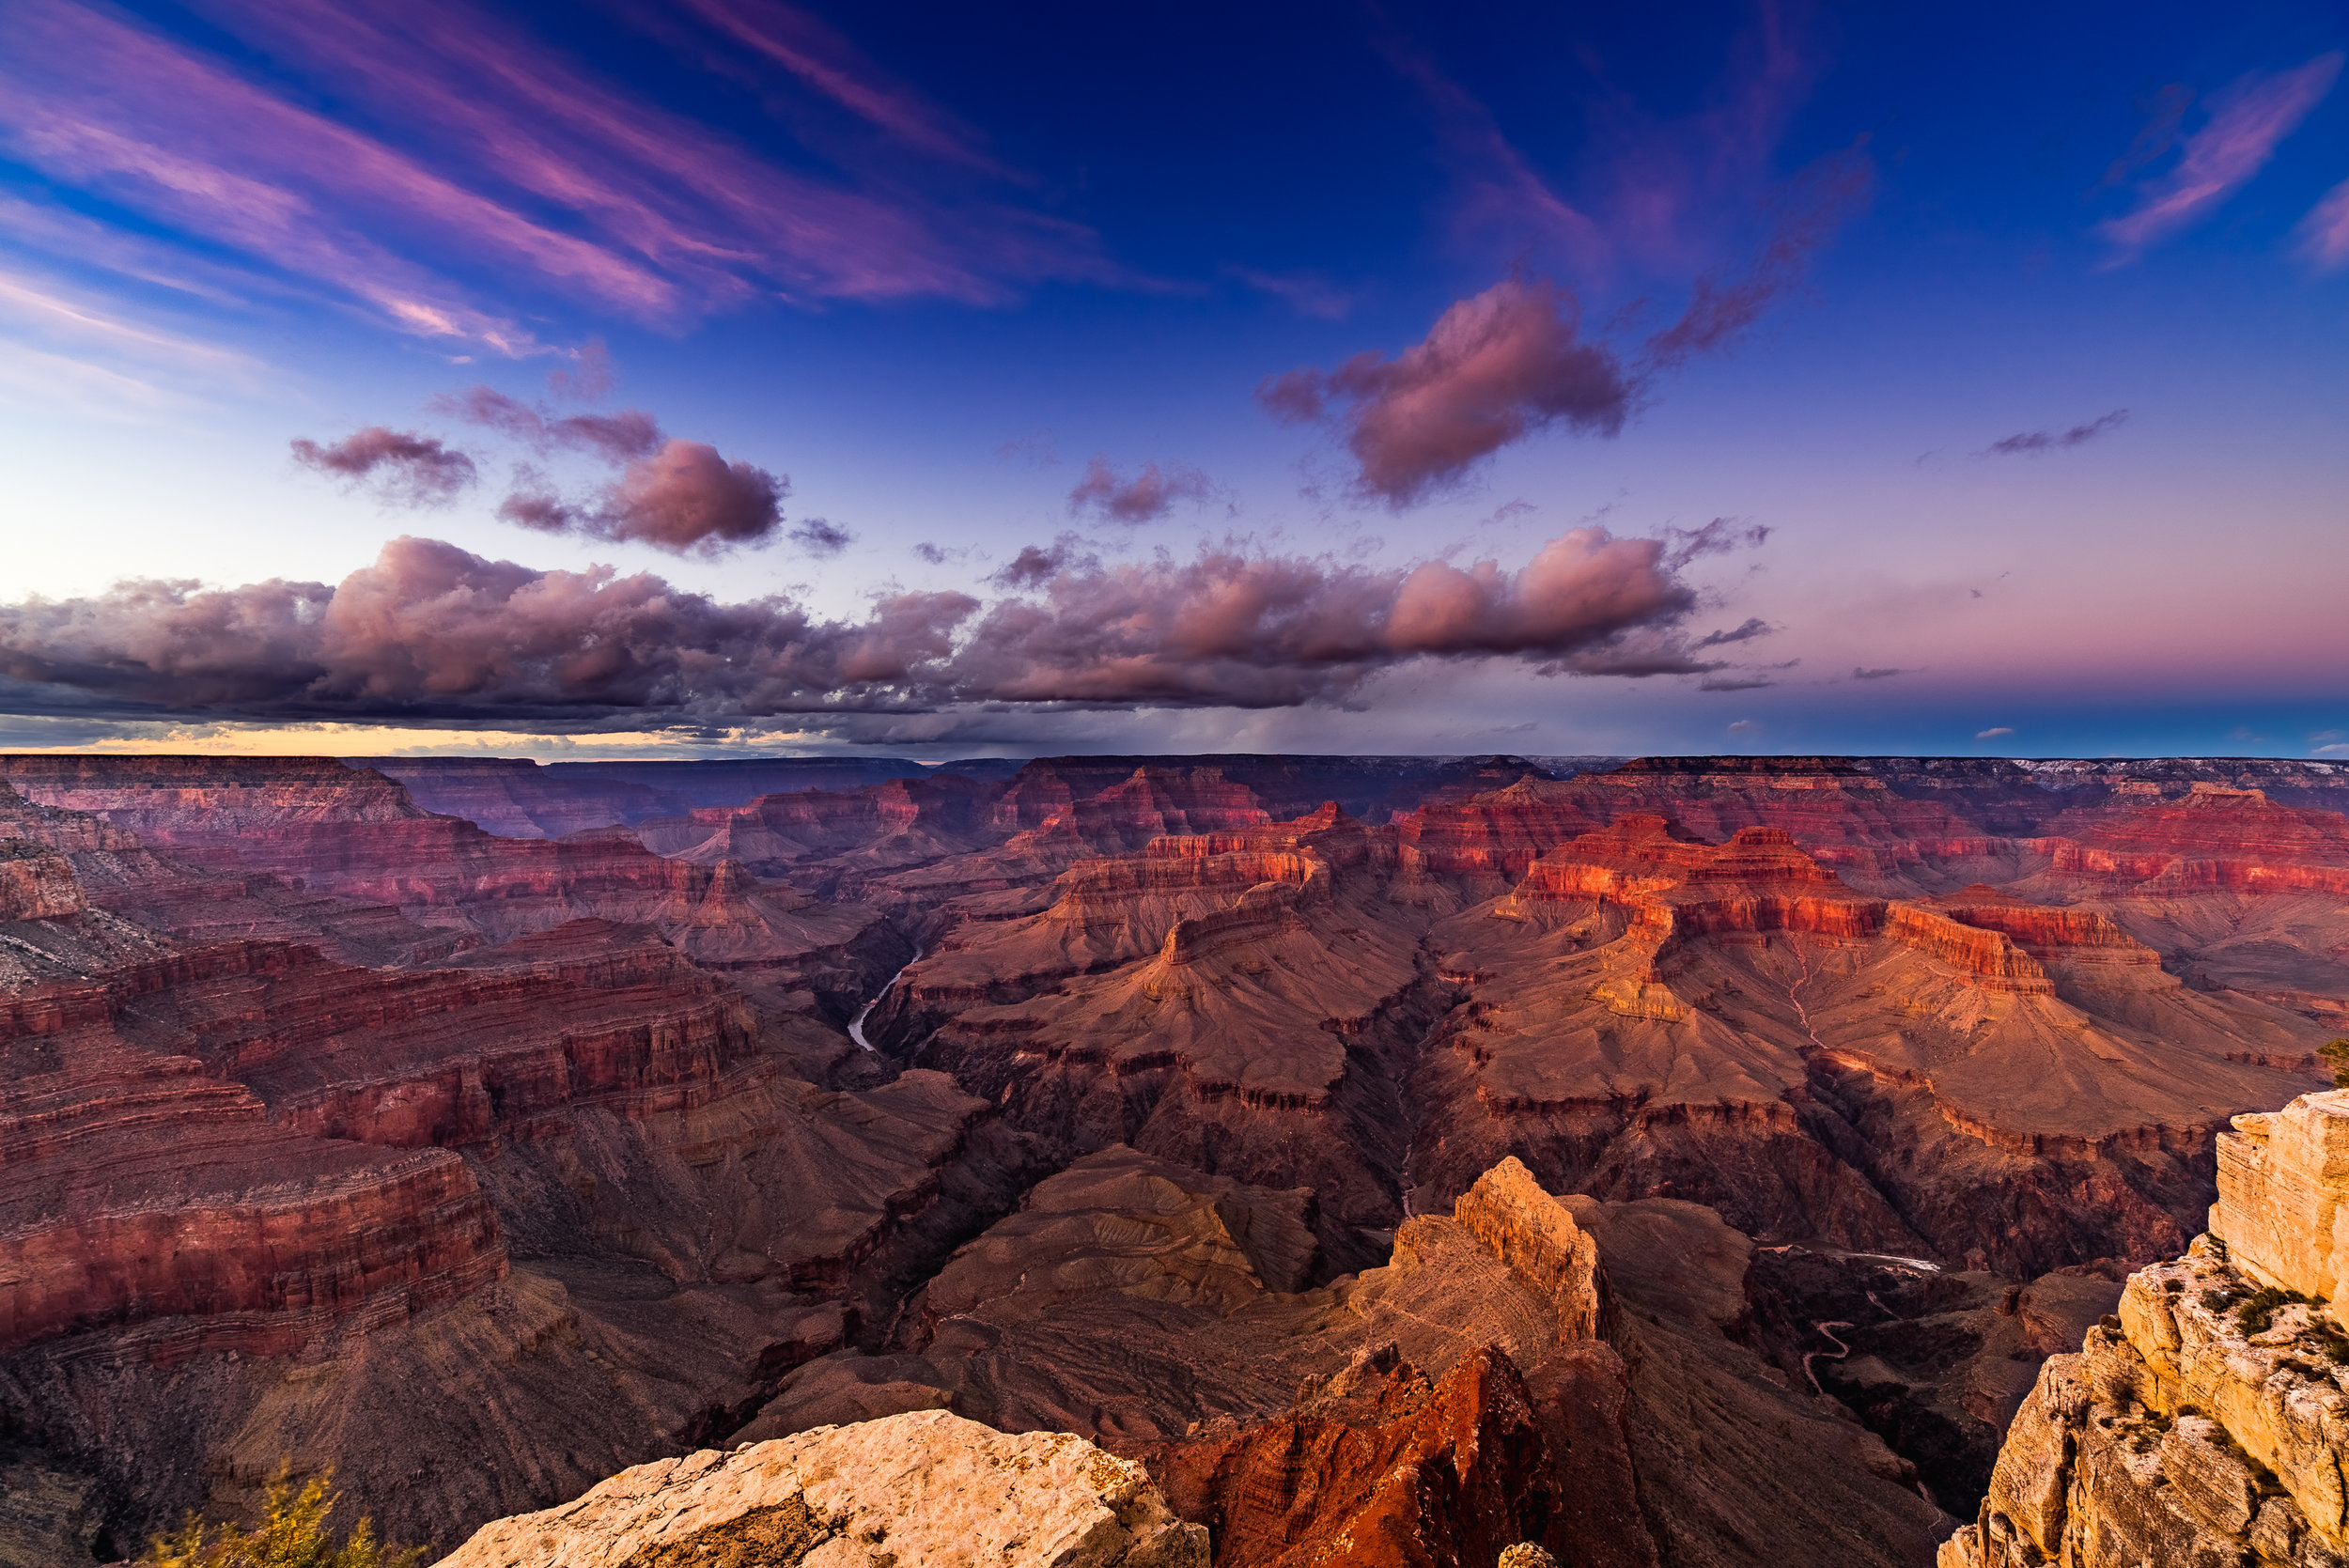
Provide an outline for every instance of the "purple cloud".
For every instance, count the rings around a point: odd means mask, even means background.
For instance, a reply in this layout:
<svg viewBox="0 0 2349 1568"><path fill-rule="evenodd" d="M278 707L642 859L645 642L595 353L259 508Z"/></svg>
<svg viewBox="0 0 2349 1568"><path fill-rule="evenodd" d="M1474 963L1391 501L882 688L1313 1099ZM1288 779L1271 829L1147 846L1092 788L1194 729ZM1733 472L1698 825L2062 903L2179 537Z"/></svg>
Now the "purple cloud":
<svg viewBox="0 0 2349 1568"><path fill-rule="evenodd" d="M446 447L441 440L371 425L336 442L322 444L304 438L289 442L296 463L354 485L366 485L385 503L405 505L446 505L477 479L475 465L466 453Z"/></svg>
<svg viewBox="0 0 2349 1568"><path fill-rule="evenodd" d="M2061 431L2047 430L2022 432L1996 441L1977 456L2033 455L2052 450L2066 449L2085 444L2125 422L2129 415L2129 410L2120 408L2092 421Z"/></svg>
<svg viewBox="0 0 2349 1568"><path fill-rule="evenodd" d="M977 600L956 593L903 595L880 601L863 623L821 621L780 597L726 606L646 573L542 571L480 557L443 542L403 536L339 584L272 582L218 591L191 582L132 582L86 599L0 606L0 676L70 692L79 703L257 718L427 715L456 719L589 719L610 715L725 716L879 702L934 678L953 651L952 629L977 608Z"/></svg>
<svg viewBox="0 0 2349 1568"><path fill-rule="evenodd" d="M515 489L500 504L497 516L509 523L547 533L573 533L617 542L642 543L671 553L722 554L738 546L766 543L782 525L781 501L789 489L789 479L743 461L728 462L709 444L672 438L658 450L627 465L616 481L589 501L564 498L534 466L517 465ZM831 553L850 537L823 520L811 520L793 535L817 553ZM826 550L822 541L836 535L839 544Z"/></svg>
<svg viewBox="0 0 2349 1568"><path fill-rule="evenodd" d="M2330 89L2343 64L2343 54L2337 51L2318 56L2297 69L2273 75L2248 75L2211 99L2208 123L2185 140L2180 161L2170 173L2142 186L2133 210L2098 226L2125 259L2206 216L2265 164L2276 147Z"/></svg>
<svg viewBox="0 0 2349 1568"><path fill-rule="evenodd" d="M464 256L473 269L636 319L666 325L756 298L875 300L923 297L1001 303L1029 281L1113 277L1090 229L1005 202L934 198L895 180L857 187L759 159L732 139L566 66L562 55L486 10L443 0L416 0L397 17L321 0L213 0L206 16L244 48L301 79L285 91L106 10L58 0L24 0L10 9L10 47L0 54L0 129L15 156L56 181L357 300L402 332L474 340L503 353L530 351L530 333L419 256ZM852 77L806 51L798 77L840 102L859 96ZM710 5L703 21L736 39L789 13ZM399 147L308 107L324 100L404 130ZM864 108L887 118L886 103L867 95Z"/></svg>
<svg viewBox="0 0 2349 1568"><path fill-rule="evenodd" d="M1312 558L1257 554L1237 544L1204 547L1196 558L1102 565L1090 559L1052 565L1053 551L1027 551L998 578L1040 590L1040 598L999 601L974 625L955 663L955 693L969 700L1127 705L1277 706L1342 699L1377 673L1419 658L1521 660L1550 673L1643 675L1710 670L1671 644L1667 629L1693 605L1695 594L1671 573L1662 541L1613 537L1602 529L1578 529L1550 541L1517 572L1483 561L1464 569L1439 562L1383 571Z"/></svg>
<svg viewBox="0 0 2349 1568"><path fill-rule="evenodd" d="M1255 396L1274 415L1296 422L1330 417L1333 404L1349 404L1341 416L1359 471L1359 489L1399 508L1463 477L1475 462L1536 430L1557 425L1610 435L1619 431L1629 411L1633 388L1611 349L1579 336L1578 309L1571 294L1553 285L1508 279L1447 309L1424 340L1390 361L1365 351L1330 373L1304 367L1265 380Z"/></svg>
<svg viewBox="0 0 2349 1568"><path fill-rule="evenodd" d="M2309 214L2299 227L2302 256L2321 271L2333 271L2349 264L2349 179L2334 187Z"/></svg>
<svg viewBox="0 0 2349 1568"><path fill-rule="evenodd" d="M1674 631L1696 598L1669 567L1665 543L1581 528L1548 541L1519 569L1428 562L1388 570L1262 552L1227 540L1183 563L1167 557L1105 566L1063 540L999 574L1034 593L986 605L958 592L885 598L861 622L823 621L779 596L726 606L646 573L539 571L428 539L399 538L337 585L277 582L223 590L184 582L128 582L88 598L0 606L0 678L32 689L13 696L19 710L158 710L244 719L428 716L473 722L718 722L788 713L883 709L929 711L960 704L1278 706L1345 700L1376 675L1417 660L1516 660L1550 674L1708 673Z"/></svg>
<svg viewBox="0 0 2349 1568"><path fill-rule="evenodd" d="M614 414L553 415L542 407L530 406L484 385L477 385L463 393L435 397L429 405L433 411L495 430L541 452L559 447L585 451L614 464L646 457L661 446L663 437L654 417L640 410L625 410Z"/></svg>
<svg viewBox="0 0 2349 1568"><path fill-rule="evenodd" d="M1121 480L1101 456L1095 456L1069 494L1068 505L1072 516L1091 511L1105 520L1134 524L1156 520L1168 515L1179 502L1200 502L1209 495L1211 487L1205 474L1184 464L1173 464L1162 471L1156 462L1147 462L1131 480Z"/></svg>
<svg viewBox="0 0 2349 1568"><path fill-rule="evenodd" d="M820 517L807 518L790 530L787 536L810 554L828 557L838 554L855 540L852 533ZM922 553L922 547L917 546L916 554Z"/></svg>

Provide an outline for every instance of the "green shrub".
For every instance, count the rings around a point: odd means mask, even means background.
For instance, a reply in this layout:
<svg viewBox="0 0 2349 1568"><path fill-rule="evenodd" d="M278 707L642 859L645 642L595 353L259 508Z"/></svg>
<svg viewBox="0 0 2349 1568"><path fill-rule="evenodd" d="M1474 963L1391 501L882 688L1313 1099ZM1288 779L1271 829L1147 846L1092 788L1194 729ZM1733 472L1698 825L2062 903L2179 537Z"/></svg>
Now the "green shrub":
<svg viewBox="0 0 2349 1568"><path fill-rule="evenodd" d="M2288 1304L2323 1305L2317 1298L2301 1293L2270 1286L2263 1286L2252 1293L2236 1310L2238 1330L2248 1337L2263 1332L2272 1327L2276 1312Z"/></svg>
<svg viewBox="0 0 2349 1568"><path fill-rule="evenodd" d="M2319 1049L2318 1054L2329 1066L2337 1087L2349 1087L2349 1038L2336 1038Z"/></svg>
<svg viewBox="0 0 2349 1568"><path fill-rule="evenodd" d="M228 1522L208 1526L192 1512L178 1531L152 1539L140 1568L414 1568L425 1554L420 1547L394 1548L376 1540L370 1517L362 1516L345 1539L335 1542L326 1523L340 1497L332 1487L331 1469L296 1488L288 1463L268 1484L262 1519L249 1531Z"/></svg>

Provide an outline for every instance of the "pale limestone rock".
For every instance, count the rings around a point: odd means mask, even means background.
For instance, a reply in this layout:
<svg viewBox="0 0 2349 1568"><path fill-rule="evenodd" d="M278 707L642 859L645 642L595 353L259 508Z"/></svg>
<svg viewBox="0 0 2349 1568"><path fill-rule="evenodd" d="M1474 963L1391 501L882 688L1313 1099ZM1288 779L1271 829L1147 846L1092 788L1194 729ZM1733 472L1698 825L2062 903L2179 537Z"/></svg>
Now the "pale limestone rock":
<svg viewBox="0 0 2349 1568"><path fill-rule="evenodd" d="M2267 1328L2248 1334L2241 1303L2263 1285L2332 1300L2343 1283L2335 1270L2349 1264L2349 1092L2308 1095L2272 1115L2236 1117L2236 1133L2219 1138L2219 1203L2213 1208L2213 1234L2196 1238L2184 1258L2140 1270L2128 1280L2116 1318L2088 1331L2079 1354L2050 1358L2009 1432L1980 1516L1941 1545L1938 1568L2349 1568L2349 1366L2340 1316L2324 1305L2282 1304Z"/></svg>
<svg viewBox="0 0 2349 1568"><path fill-rule="evenodd" d="M2343 1272L2349 1265L2349 1090L2302 1095L2279 1112L2244 1114L2232 1119L2235 1131L2217 1138L2219 1202L2211 1210L2210 1230L2226 1243L2232 1263L2261 1281L2335 1301L2343 1290Z"/></svg>
<svg viewBox="0 0 2349 1568"><path fill-rule="evenodd" d="M439 1568L1206 1568L1207 1530L1174 1518L1140 1465L1118 1458L1068 1433L1003 1434L943 1411L922 1411L809 1432L722 1453L710 1450L623 1470L568 1505L487 1524Z"/></svg>

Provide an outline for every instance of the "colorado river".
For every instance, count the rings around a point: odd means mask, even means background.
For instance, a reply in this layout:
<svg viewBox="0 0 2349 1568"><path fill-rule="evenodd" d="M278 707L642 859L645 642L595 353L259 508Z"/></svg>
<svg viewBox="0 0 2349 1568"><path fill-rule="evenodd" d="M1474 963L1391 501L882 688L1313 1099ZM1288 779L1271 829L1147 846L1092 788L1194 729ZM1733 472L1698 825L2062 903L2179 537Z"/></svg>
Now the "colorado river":
<svg viewBox="0 0 2349 1568"><path fill-rule="evenodd" d="M866 1051L879 1053L863 1032L866 1019L907 970L923 956L923 951L917 948L913 955L900 970L894 972L875 996L864 1003L848 1026L848 1032L856 1045Z"/></svg>

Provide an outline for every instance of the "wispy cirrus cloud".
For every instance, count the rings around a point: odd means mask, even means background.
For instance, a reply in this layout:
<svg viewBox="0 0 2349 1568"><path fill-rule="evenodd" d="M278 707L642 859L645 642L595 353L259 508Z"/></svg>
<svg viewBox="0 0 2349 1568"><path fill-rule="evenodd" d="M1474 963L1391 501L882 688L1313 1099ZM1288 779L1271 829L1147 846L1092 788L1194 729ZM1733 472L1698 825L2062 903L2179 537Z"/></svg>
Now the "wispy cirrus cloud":
<svg viewBox="0 0 2349 1568"><path fill-rule="evenodd" d="M2093 420L2060 430L2046 429L2016 433L1994 442L1975 456L1980 457L2031 455L2081 446L2118 427L2129 418L2129 410L2119 408Z"/></svg>
<svg viewBox="0 0 2349 1568"><path fill-rule="evenodd" d="M2300 254L2320 271L2334 271L2349 264L2349 180L2345 180L2329 191L2299 225Z"/></svg>
<svg viewBox="0 0 2349 1568"><path fill-rule="evenodd" d="M807 10L775 0L677 0L675 5L653 9L692 16L719 37L747 51L754 60L779 65L815 91L902 145L926 154L998 177L1011 178L1014 173L984 150L981 134L903 84L891 79L835 30ZM644 17L658 27L657 14ZM723 70L723 58L710 62Z"/></svg>
<svg viewBox="0 0 2349 1568"><path fill-rule="evenodd" d="M803 300L936 297L989 304L1041 278L1111 277L1091 230L999 200L940 199L914 187L793 168L605 82L483 9L423 0L392 17L317 0L201 0L198 8L227 34L294 72L300 84L286 86L116 14L61 0L24 0L10 9L10 47L0 54L0 146L55 181L98 195L201 244L225 248L355 302L406 333L468 340L505 353L532 351L536 337L518 324L521 300L552 297L652 323L672 324L766 295ZM910 99L860 94L857 75L826 66L818 49L795 74L911 135L922 131ZM711 3L700 8L741 48L794 13Z"/></svg>
<svg viewBox="0 0 2349 1568"><path fill-rule="evenodd" d="M2331 88L2343 64L2343 54L2335 50L2285 72L2246 75L2210 99L2208 122L2184 140L2178 163L2165 175L2142 184L2132 210L2098 225L2098 232L2115 247L2114 264L2124 262L2204 218L2263 167L2279 143L2295 130ZM2156 112L2156 117L2170 112L2167 101Z"/></svg>

